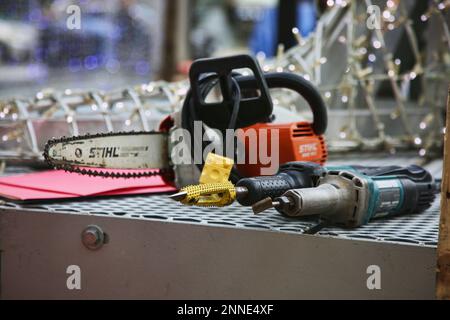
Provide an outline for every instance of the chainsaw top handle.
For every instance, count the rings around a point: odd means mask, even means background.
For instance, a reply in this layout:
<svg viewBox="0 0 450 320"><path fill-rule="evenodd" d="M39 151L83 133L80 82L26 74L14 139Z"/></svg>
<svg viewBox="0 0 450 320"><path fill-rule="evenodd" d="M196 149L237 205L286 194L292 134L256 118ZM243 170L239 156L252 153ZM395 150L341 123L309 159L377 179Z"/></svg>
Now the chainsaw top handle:
<svg viewBox="0 0 450 320"><path fill-rule="evenodd" d="M308 103L313 115L313 122L311 126L316 135L321 135L325 133L328 122L326 106L320 94L313 84L305 79L301 76L293 73L279 72L274 73L267 73L263 75L270 89L277 88L284 88L292 90L301 95ZM256 87L255 80L252 76L241 76L236 78L241 90L251 89Z"/></svg>

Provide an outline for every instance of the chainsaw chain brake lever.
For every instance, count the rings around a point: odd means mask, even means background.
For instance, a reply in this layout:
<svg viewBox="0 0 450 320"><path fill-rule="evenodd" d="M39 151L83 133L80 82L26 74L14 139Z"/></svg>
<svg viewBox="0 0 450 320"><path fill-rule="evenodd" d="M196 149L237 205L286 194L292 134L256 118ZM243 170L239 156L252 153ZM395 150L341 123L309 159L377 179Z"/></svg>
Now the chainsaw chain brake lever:
<svg viewBox="0 0 450 320"><path fill-rule="evenodd" d="M227 129L236 99L240 99L239 104L239 109L235 126L237 128L245 127L258 122L267 122L273 111L273 106L268 87L266 81L257 61L251 55L237 55L228 57L200 59L194 61L190 69L189 76L191 89L186 98L198 109L197 115L199 119L209 126L221 130ZM235 88L241 75L235 71L239 69L249 69L254 74L251 76L252 82L253 95L245 97L242 96L236 97L236 91L241 88ZM222 98L220 102L205 102L206 98L209 92L214 86L207 86L206 80L210 82L212 80L217 81L221 92Z"/></svg>

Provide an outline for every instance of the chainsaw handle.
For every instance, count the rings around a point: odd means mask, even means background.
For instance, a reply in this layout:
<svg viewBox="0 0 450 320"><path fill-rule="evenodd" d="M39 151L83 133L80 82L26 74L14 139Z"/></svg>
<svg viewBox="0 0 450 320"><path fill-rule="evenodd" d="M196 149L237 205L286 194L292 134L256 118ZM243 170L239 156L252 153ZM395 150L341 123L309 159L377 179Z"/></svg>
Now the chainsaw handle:
<svg viewBox="0 0 450 320"><path fill-rule="evenodd" d="M285 88L290 89L300 94L308 103L313 115L313 122L311 126L315 134L320 135L324 134L326 130L328 122L327 115L327 108L320 94L313 84L297 74L282 72L275 73L267 73L263 75L269 88ZM236 78L241 89L255 89L256 83L253 76L240 76Z"/></svg>

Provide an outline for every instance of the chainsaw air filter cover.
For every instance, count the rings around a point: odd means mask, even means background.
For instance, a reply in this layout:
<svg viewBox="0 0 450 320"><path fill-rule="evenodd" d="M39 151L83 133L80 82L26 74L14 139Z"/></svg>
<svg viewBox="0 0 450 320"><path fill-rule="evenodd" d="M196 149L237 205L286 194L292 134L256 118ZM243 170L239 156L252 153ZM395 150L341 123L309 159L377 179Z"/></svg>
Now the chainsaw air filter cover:
<svg viewBox="0 0 450 320"><path fill-rule="evenodd" d="M237 167L241 174L248 177L252 176L269 175L274 174L278 170L278 166L272 169L273 162L276 161L281 164L293 161L299 161L314 162L323 165L327 159L327 149L323 135L316 135L313 130L309 122L301 121L303 122L281 123L259 123L243 129L244 134L238 137L240 141L245 148L245 164L238 164ZM249 132L254 130L257 134L256 135ZM267 163L266 155L271 162ZM275 172L270 173L273 169ZM278 154L270 154L274 152Z"/></svg>

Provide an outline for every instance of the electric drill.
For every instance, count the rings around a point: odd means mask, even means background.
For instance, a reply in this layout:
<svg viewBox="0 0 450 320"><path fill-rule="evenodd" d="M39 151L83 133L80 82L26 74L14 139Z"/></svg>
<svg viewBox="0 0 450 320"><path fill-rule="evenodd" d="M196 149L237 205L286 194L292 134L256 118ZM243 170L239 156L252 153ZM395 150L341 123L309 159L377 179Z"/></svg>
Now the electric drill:
<svg viewBox="0 0 450 320"><path fill-rule="evenodd" d="M273 199L267 198L253 205L254 212L258 213L274 206L280 213L292 217L297 217L313 215L319 215L322 220L327 223L345 227L355 227L365 224L374 218L411 213L418 213L430 207L438 190L436 183L430 173L421 167L414 165L404 167L397 166L375 167L362 167L358 166L338 167L328 167L326 171L318 181L317 187L289 190L280 197Z"/></svg>

